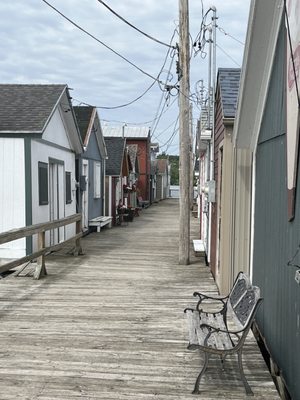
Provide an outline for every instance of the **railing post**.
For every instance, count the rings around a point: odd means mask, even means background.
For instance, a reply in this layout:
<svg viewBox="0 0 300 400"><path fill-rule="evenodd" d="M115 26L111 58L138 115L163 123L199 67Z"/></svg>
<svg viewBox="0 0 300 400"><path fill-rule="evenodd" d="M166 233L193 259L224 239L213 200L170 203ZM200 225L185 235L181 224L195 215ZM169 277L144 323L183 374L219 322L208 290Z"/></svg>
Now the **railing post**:
<svg viewBox="0 0 300 400"><path fill-rule="evenodd" d="M37 258L37 265L34 274L34 279L39 279L44 276L48 274L47 273L45 265L45 254L43 254ZM38 233L38 249L39 251L45 249L45 231L42 231Z"/></svg>
<svg viewBox="0 0 300 400"><path fill-rule="evenodd" d="M75 247L73 253L74 256L84 255L81 245L81 237L80 237L76 239L75 243ZM76 222L76 235L82 233L82 225L81 218L77 221Z"/></svg>

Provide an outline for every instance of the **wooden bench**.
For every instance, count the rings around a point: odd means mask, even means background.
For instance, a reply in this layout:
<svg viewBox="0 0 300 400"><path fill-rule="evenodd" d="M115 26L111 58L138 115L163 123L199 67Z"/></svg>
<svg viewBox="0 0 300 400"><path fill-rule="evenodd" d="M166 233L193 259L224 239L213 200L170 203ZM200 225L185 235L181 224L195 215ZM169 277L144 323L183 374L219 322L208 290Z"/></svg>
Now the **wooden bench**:
<svg viewBox="0 0 300 400"><path fill-rule="evenodd" d="M193 240L193 244L194 252L196 257L205 257L205 249L204 242L201 240Z"/></svg>
<svg viewBox="0 0 300 400"><path fill-rule="evenodd" d="M89 226L96 226L97 228L97 232L100 232L102 227L108 225L109 228L111 228L112 222L112 217L108 216L101 216L94 218L90 220L89 221Z"/></svg>
<svg viewBox="0 0 300 400"><path fill-rule="evenodd" d="M199 389L200 381L208 365L209 358L213 355L217 355L220 357L223 367L225 359L228 355L236 353L238 357L238 365L242 381L247 395L254 395L247 381L243 370L242 361L242 352L244 343L253 321L257 310L262 301L259 288L251 284L247 274L240 272L237 277L229 295L224 297L214 297L195 291L194 296L199 298L198 302L195 308L186 308L184 311L187 317L188 330L189 334L189 342L188 349L198 349L204 352L205 359L203 367L196 380L193 393L199 394ZM218 311L214 312L202 309L203 303L208 300L211 304L216 302L222 306Z"/></svg>

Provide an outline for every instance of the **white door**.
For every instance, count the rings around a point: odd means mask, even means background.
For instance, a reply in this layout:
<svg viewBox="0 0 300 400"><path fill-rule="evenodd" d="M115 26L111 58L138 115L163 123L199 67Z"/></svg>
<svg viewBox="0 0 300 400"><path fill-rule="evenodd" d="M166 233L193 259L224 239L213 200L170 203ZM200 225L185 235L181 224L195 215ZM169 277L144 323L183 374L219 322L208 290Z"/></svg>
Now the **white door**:
<svg viewBox="0 0 300 400"><path fill-rule="evenodd" d="M83 160L82 167L82 175L86 177L86 190L82 192L82 227L85 232L88 228L88 199L89 195L88 190L88 179L89 169L88 160Z"/></svg>
<svg viewBox="0 0 300 400"><path fill-rule="evenodd" d="M51 221L63 218L65 215L65 192L64 165L60 163L49 161L49 199L50 217L50 221ZM50 231L50 245L56 244L65 240L65 228L61 227Z"/></svg>

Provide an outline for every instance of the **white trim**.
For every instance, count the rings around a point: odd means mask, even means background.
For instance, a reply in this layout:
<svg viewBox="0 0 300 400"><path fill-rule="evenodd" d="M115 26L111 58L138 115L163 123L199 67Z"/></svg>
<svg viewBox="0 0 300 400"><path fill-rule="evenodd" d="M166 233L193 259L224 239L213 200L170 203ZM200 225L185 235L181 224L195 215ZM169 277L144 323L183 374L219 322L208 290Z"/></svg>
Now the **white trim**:
<svg viewBox="0 0 300 400"><path fill-rule="evenodd" d="M93 195L94 199L102 198L101 197L101 162L99 161L95 161L93 162L94 174L94 191Z"/></svg>
<svg viewBox="0 0 300 400"><path fill-rule="evenodd" d="M236 119L234 127L233 139L238 148L249 148L254 150L257 141L266 101L276 48L278 35L281 23L283 12L283 0L252 0L251 4L245 51L243 63Z"/></svg>
<svg viewBox="0 0 300 400"><path fill-rule="evenodd" d="M256 184L256 157L257 145L256 145L254 153L252 155L252 180L251 201L251 214L250 219L251 217L250 224L250 253L249 270L249 274L251 282L252 282L253 276L253 267L254 245L254 233L255 225L254 227L255 219L255 206Z"/></svg>

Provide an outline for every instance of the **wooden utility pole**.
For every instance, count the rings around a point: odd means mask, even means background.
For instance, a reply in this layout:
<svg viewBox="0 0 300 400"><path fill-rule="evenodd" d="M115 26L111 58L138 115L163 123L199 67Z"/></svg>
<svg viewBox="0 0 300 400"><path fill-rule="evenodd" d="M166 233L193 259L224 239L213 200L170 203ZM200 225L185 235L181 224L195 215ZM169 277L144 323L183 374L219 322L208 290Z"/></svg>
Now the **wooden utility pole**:
<svg viewBox="0 0 300 400"><path fill-rule="evenodd" d="M190 127L189 126L190 146L190 150L189 148L190 154L190 200L189 198L190 204L190 208L191 212L193 210L194 198L194 165L195 161L194 152L193 144L194 146L193 127L193 108L191 103L190 105L190 117L189 121Z"/></svg>
<svg viewBox="0 0 300 400"><path fill-rule="evenodd" d="M189 147L190 143L189 130L189 118L190 114L189 101L189 65L190 61L189 40L189 19L188 0L179 0L179 68L182 76L180 82L179 105L179 125L180 147L179 177L180 191L180 198L179 205L180 209L179 224L179 264L184 265L188 265L190 261L190 206L189 199L190 195L189 191L190 171Z"/></svg>

